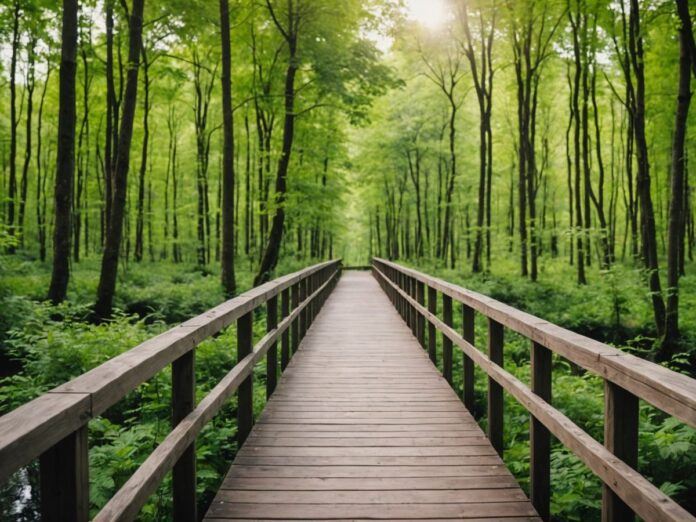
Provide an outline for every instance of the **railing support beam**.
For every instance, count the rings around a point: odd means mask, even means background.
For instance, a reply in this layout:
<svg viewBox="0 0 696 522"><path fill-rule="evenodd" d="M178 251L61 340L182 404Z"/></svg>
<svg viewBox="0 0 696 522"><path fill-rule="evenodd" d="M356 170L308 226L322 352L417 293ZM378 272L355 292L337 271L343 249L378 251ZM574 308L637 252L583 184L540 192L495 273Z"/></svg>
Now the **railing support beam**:
<svg viewBox="0 0 696 522"><path fill-rule="evenodd" d="M41 521L60 522L65 521L86 522L89 518L89 463L88 452L87 425L83 425L81 428L67 436L41 455L40 460Z"/></svg>
<svg viewBox="0 0 696 522"><path fill-rule="evenodd" d="M452 342L450 338L443 334L442 336L443 352L443 376L451 386L453 381L453 362L452 358L453 348ZM445 294L442 295L443 305L443 322L448 326L452 327L452 298Z"/></svg>
<svg viewBox="0 0 696 522"><path fill-rule="evenodd" d="M277 343L274 342L267 353L266 361L267 365L266 372L266 394L268 400L277 386L277 368L278 362ZM278 298L275 296L269 299L266 306L267 310L266 318L267 332L270 332L275 329L278 323Z"/></svg>
<svg viewBox="0 0 696 522"><path fill-rule="evenodd" d="M609 381L605 381L605 399L604 446L633 469L637 469L638 451L638 432L639 410L638 397L619 386ZM635 520L634 513L607 485L603 485L602 512L602 522L631 522Z"/></svg>
<svg viewBox="0 0 696 522"><path fill-rule="evenodd" d="M281 343L281 371L284 371L289 362L290 346L290 329L286 329L282 334ZM289 289L284 289L281 294L281 318L284 319L289 315L290 297Z"/></svg>
<svg viewBox="0 0 696 522"><path fill-rule="evenodd" d="M531 500L540 517L545 521L550 521L550 433L544 425L532 416L530 427L530 494ZM531 355L531 383L532 391L550 404L552 397L552 355L550 350L537 343L533 343Z"/></svg>
<svg viewBox="0 0 696 522"><path fill-rule="evenodd" d="M474 408L474 386L475 382L474 365L473 361L466 353L462 352L463 368L463 401L466 408L473 414ZM463 338L473 346L475 343L475 310L466 304L462 304L462 322Z"/></svg>
<svg viewBox="0 0 696 522"><path fill-rule="evenodd" d="M503 412L504 404L502 387L493 378L488 377L488 437L495 450L502 456L503 452ZM490 318L488 324L488 352L490 361L503 368L503 356L504 330L501 324Z"/></svg>
<svg viewBox="0 0 696 522"><path fill-rule="evenodd" d="M435 326L432 322L428 321L428 348L429 356L433 364L437 364L437 337L436 339L437 331ZM429 286L428 287L428 311L434 315L437 315L437 290Z"/></svg>
<svg viewBox="0 0 696 522"><path fill-rule="evenodd" d="M238 448L242 446L249 434L253 424L253 372L239 385L238 392L237 432ZM237 320L237 358L239 362L252 352L253 346L253 311L245 314Z"/></svg>

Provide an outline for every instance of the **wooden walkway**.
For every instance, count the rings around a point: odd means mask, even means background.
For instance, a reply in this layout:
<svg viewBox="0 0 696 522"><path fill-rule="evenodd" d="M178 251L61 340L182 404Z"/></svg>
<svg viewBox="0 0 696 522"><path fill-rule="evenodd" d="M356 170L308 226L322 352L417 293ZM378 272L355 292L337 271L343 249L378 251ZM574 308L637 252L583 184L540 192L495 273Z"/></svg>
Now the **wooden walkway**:
<svg viewBox="0 0 696 522"><path fill-rule="evenodd" d="M204 520L251 519L317 520L324 519L447 519L525 521L539 520L535 510L461 401L435 368L372 276L368 272L346 272L322 309L282 377L278 387L235 460Z"/></svg>

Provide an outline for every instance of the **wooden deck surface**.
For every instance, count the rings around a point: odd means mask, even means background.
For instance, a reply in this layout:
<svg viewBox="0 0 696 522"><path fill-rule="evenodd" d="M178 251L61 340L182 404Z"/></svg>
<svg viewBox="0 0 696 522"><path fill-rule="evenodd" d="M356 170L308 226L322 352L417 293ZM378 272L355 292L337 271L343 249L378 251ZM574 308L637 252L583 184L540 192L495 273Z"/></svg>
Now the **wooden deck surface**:
<svg viewBox="0 0 696 522"><path fill-rule="evenodd" d="M283 376L278 387L238 455L205 517L209 521L234 519L333 520L380 519L503 520L510 522L539 520L530 502L449 385L439 374L371 275L366 272L346 272L310 329Z"/></svg>

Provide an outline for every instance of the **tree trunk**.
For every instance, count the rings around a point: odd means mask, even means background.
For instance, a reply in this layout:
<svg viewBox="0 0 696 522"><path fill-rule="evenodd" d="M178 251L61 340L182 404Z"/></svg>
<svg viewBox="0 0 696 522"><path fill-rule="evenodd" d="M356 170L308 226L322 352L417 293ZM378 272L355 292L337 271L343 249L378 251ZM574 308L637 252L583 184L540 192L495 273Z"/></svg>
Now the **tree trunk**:
<svg viewBox="0 0 696 522"><path fill-rule="evenodd" d="M653 311L657 333L661 336L664 330L665 322L665 307L663 299L659 274L655 220L651 191L650 168L648 156L648 147L645 128L645 91L643 41L640 25L640 17L638 0L631 0L631 6L629 16L630 57L636 81L635 104L633 115L636 151L638 168L636 180L636 189L640 207L641 226L644 264L648 272L648 280L653 306Z"/></svg>
<svg viewBox="0 0 696 522"><path fill-rule="evenodd" d="M287 3L291 8L288 14L289 20L288 28L284 30L276 18L270 3L267 4L278 29L284 36L288 45L289 55L285 78L284 96L285 108L282 147L277 169L275 188L275 210L267 243L258 272L254 280L254 287L269 280L271 273L277 265L282 240L285 217L285 210L284 206L287 188L287 176L294 139L295 115L294 107L295 99L295 79L297 71L297 32L299 24L299 15L292 10L292 0Z"/></svg>
<svg viewBox="0 0 696 522"><path fill-rule="evenodd" d="M684 201L685 153L685 142L690 101L691 63L692 59L690 41L693 41L690 15L688 7L688 0L676 0L677 8L681 23L679 30L680 53L679 68L679 83L673 135L671 170L671 194L669 210L667 265L667 291L665 325L661 356L666 359L672 354L679 335L679 270L681 250L683 246L682 231L684 227Z"/></svg>
<svg viewBox="0 0 696 522"><path fill-rule="evenodd" d="M48 297L54 304L58 304L66 298L70 267L70 228L71 208L75 162L74 150L75 144L76 105L75 85L78 23L78 0L63 0L63 6L61 39L62 43L60 77L57 164L55 183L55 210L53 270Z"/></svg>
<svg viewBox="0 0 696 522"><path fill-rule="evenodd" d="M36 167L37 180L36 197L36 207L37 227L39 246L39 258L43 263L46 259L46 220L45 187L47 174L42 171L42 133L43 111L47 89L52 69L51 69L47 59L47 70L39 105L37 121Z"/></svg>
<svg viewBox="0 0 696 522"><path fill-rule="evenodd" d="M146 177L148 157L149 133L150 90L149 69L149 64L146 50L144 44L141 50L143 75L143 139L141 153L141 158L139 172L137 201L136 206L136 232L134 258L136 262L141 262L143 258L144 242L144 218Z"/></svg>
<svg viewBox="0 0 696 522"><path fill-rule="evenodd" d="M106 318L111 315L116 284L119 254L122 238L124 213L127 193L127 180L130 156L130 150L137 97L139 63L142 45L142 20L144 4L144 0L133 0L129 23L129 47L127 76L119 135L119 139L114 177L114 198L112 206L112 213L107 234L102 262L101 272L95 307L95 312L98 318Z"/></svg>
<svg viewBox="0 0 696 522"><path fill-rule="evenodd" d="M224 144L223 148L222 205L222 284L227 296L233 296L236 291L234 264L234 185L235 181L234 162L234 144L231 81L231 63L229 9L228 0L220 0L221 43L222 47L222 72L221 76L222 86Z"/></svg>
<svg viewBox="0 0 696 522"><path fill-rule="evenodd" d="M16 99L16 85L17 63L20 45L20 40L19 21L21 12L19 0L15 0L14 7L12 37L12 51L10 69L10 128L9 187L7 215L8 232L11 238L15 238L16 234L16 221L15 210L17 191L17 176L16 167L17 145L17 129L19 122L17 114ZM8 253L14 253L15 249L15 243L11 241L8 247Z"/></svg>
<svg viewBox="0 0 696 522"><path fill-rule="evenodd" d="M27 49L28 57L26 86L27 98L26 131L26 139L25 154L20 185L20 197L18 219L18 226L21 232L19 240L20 246L24 246L25 242L25 216L27 199L28 181L28 173L31 160L32 146L32 139L33 98L35 87L35 53L36 39L33 35Z"/></svg>

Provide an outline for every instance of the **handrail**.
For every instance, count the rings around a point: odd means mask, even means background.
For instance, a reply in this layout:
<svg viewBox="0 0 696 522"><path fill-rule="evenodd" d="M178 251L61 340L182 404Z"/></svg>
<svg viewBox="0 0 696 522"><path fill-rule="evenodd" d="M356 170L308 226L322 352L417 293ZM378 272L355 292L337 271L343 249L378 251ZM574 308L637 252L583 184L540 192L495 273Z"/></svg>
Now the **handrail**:
<svg viewBox="0 0 696 522"><path fill-rule="evenodd" d="M554 435L604 482L603 520L629 520L633 511L646 520L692 520L696 519L636 471L638 446L638 399L644 400L692 426L696 425L696 381L667 369L565 329L477 293L386 260L375 258L372 263L374 275L425 348L425 320L428 324L427 347L434 358L436 329L443 335L443 373L451 383L453 343L464 353L464 401L470 409L473 404L473 364L478 365L489 377L488 406L488 437L501 454L503 420L502 389L516 398L532 415L530 471L531 499L542 518L549 520L550 486L550 434ZM602 377L605 381L605 442L603 446L551 405L551 351ZM531 363L532 389L503 368L503 327L507 327L533 341ZM488 356L474 346L474 311L482 313L489 319ZM452 298L463 305L463 335L452 329ZM437 292L442 293L444 320L437 316ZM426 288L428 297L425 307Z"/></svg>
<svg viewBox="0 0 696 522"><path fill-rule="evenodd" d="M241 445L253 423L251 387L253 367L266 354L269 372L266 395L271 395L276 384L277 361L277 343L281 340L281 370L285 366L340 275L341 261L335 260L315 265L256 287L145 342L16 409L0 418L0 484L20 468L40 456L42 512L57 520L88 520L88 466L87 423L168 365L172 364L173 429L98 516L98 520L132 520L168 471L174 468L175 520L188 520L195 511L195 454L192 450L196 435L236 390L239 394L238 433ZM194 404L195 389L194 348L203 340L221 331L237 320L238 363L198 405ZM251 331L254 309L267 304L267 333L253 348ZM278 296L281 296L281 321L278 322Z"/></svg>

